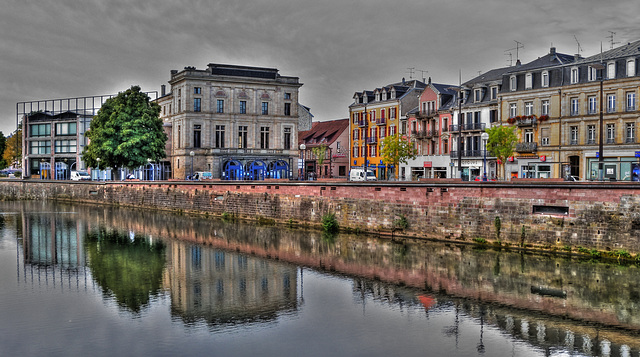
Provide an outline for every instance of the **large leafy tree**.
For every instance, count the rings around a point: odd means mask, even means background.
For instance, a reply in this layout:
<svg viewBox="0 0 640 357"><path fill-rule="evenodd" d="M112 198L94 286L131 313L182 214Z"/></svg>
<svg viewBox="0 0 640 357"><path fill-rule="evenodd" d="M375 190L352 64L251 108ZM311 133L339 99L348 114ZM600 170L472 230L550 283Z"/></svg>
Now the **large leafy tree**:
<svg viewBox="0 0 640 357"><path fill-rule="evenodd" d="M385 137L382 141L382 145L380 152L384 162L388 165L394 165L394 178L396 175L396 169L400 163L408 164L408 159L415 159L417 155L417 151L409 140L397 134Z"/></svg>
<svg viewBox="0 0 640 357"><path fill-rule="evenodd" d="M89 129L86 134L90 141L83 151L83 160L91 167L96 167L100 158L99 164L105 167L122 168L120 167L135 168L146 164L148 159L155 161L165 157L165 145L167 137L162 128L162 121L159 117L160 107L157 103L152 102L147 94L141 92L139 86L132 86L131 88L106 101L92 120Z"/></svg>
<svg viewBox="0 0 640 357"><path fill-rule="evenodd" d="M504 178L505 162L507 158L513 155L516 143L518 139L515 127L505 126L495 126L485 131L489 134L486 148L492 155L498 159L500 164L502 167L502 178Z"/></svg>
<svg viewBox="0 0 640 357"><path fill-rule="evenodd" d="M327 146L323 144L312 148L312 151L316 159L317 165L318 165L318 169L320 172L320 177L322 174L322 167L326 158Z"/></svg>
<svg viewBox="0 0 640 357"><path fill-rule="evenodd" d="M3 156L4 156L4 152L6 147L6 138L3 133L4 132L0 131L0 169L5 169L8 165L6 161Z"/></svg>
<svg viewBox="0 0 640 357"><path fill-rule="evenodd" d="M5 146L2 155L2 159L5 163L5 165L9 165L20 166L22 157L22 129L20 125L17 130L9 137L5 140Z"/></svg>

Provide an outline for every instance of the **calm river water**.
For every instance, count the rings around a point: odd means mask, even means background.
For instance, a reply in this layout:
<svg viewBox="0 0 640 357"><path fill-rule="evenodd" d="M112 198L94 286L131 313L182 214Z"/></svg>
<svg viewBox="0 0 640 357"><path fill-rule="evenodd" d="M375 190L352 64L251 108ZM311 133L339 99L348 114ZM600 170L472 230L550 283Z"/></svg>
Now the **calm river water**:
<svg viewBox="0 0 640 357"><path fill-rule="evenodd" d="M502 356L640 356L640 269L634 265L625 266L551 256L546 257L506 251L479 250L469 246L410 240L395 241L367 236L338 235L333 237L301 229L250 225L204 217L192 217L130 209L37 202L0 202L0 356Z"/></svg>

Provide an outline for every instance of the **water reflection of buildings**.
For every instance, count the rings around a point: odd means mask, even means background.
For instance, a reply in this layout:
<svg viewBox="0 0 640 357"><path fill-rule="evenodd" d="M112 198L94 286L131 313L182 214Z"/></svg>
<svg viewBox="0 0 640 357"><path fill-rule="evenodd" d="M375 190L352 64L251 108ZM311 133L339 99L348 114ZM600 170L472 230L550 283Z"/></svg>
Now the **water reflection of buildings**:
<svg viewBox="0 0 640 357"><path fill-rule="evenodd" d="M214 325L242 323L257 321L271 321L281 314L285 314L296 310L298 306L297 289L298 271L295 266L253 257L247 255L179 241L173 240L168 242L167 259L170 265L165 274L165 285L170 291L173 313L179 315L187 324L202 321Z"/></svg>
<svg viewBox="0 0 640 357"><path fill-rule="evenodd" d="M484 340L484 332L492 329L509 338L513 344L525 344L547 356L565 353L592 356L630 357L640 355L640 340L638 336L630 335L626 331L615 329L607 329L593 325L586 325L564 318L544 315L536 316L519 309L465 299L460 299L434 294L425 295L423 291L414 288L404 287L368 279L353 278L353 294L355 300L364 303L367 299L397 306L404 309L412 306L420 309L424 308L426 313L433 317L447 314L452 315L451 324L442 329L443 338L453 338L457 341L464 329L466 339L471 335L477 336L476 348L479 354L486 353L490 355L492 343ZM470 333L470 328L476 331Z"/></svg>
<svg viewBox="0 0 640 357"><path fill-rule="evenodd" d="M85 220L79 219L75 212L40 212L36 214L23 211L21 217L22 227L22 255L18 250L17 255L18 260L17 275L19 281L33 284L58 286L62 289L79 289L94 285L86 265L86 258L83 240L87 228Z"/></svg>

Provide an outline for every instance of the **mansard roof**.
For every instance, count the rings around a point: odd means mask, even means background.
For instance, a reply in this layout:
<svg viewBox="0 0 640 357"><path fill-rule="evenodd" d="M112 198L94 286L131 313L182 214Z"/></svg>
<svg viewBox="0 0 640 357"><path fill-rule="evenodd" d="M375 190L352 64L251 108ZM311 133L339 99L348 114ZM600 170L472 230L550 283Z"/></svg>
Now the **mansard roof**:
<svg viewBox="0 0 640 357"><path fill-rule="evenodd" d="M550 52L546 55L537 59L522 65L517 65L513 67L508 67L511 69L504 73L514 73L530 71L547 67L562 66L576 61L576 56L572 55L564 54L556 52L555 47L551 47Z"/></svg>
<svg viewBox="0 0 640 357"><path fill-rule="evenodd" d="M502 82L502 75L508 71L512 70L512 67L504 67L490 70L462 84L464 85L462 86L471 88L475 86L484 85L488 85L494 82Z"/></svg>
<svg viewBox="0 0 640 357"><path fill-rule="evenodd" d="M619 47L597 54L580 60L575 64L582 64L591 63L610 60L615 59L623 58L634 57L640 56L640 40L636 40L638 41L631 42Z"/></svg>
<svg viewBox="0 0 640 357"><path fill-rule="evenodd" d="M351 105L363 104L358 101L360 97L364 96L365 92L367 96L367 103L371 103L376 102L374 94L379 92L381 93L385 91L388 93L395 92L395 97L392 99L388 98L385 100L380 100L380 102L391 100L396 100L401 98L409 92L415 89L423 89L428 85L423 82L416 80L411 80L407 81L403 78L402 82L392 83L387 85L383 87L378 87L372 91L368 91L356 92L353 97L356 101Z"/></svg>

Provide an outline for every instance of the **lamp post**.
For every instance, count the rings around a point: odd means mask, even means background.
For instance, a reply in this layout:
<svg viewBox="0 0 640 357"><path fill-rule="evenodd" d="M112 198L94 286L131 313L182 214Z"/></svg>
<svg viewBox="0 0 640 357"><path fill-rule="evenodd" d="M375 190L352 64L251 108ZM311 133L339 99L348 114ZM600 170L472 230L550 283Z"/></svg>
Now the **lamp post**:
<svg viewBox="0 0 640 357"><path fill-rule="evenodd" d="M481 140L483 141L484 147L484 152L483 171L483 176L482 181L487 181L486 166L486 156L487 146L487 142L489 138L489 134L487 132L483 132L481 135Z"/></svg>
<svg viewBox="0 0 640 357"><path fill-rule="evenodd" d="M194 155L195 155L194 151L190 151L189 156L190 154L191 160L191 170L190 179L193 179L193 165Z"/></svg>
<svg viewBox="0 0 640 357"><path fill-rule="evenodd" d="M367 106L365 103L363 115L364 127L364 144L363 142L364 150L364 161L363 165L364 169L364 180L367 181L368 175L368 145L367 141L368 129Z"/></svg>
<svg viewBox="0 0 640 357"><path fill-rule="evenodd" d="M603 87L604 77L604 65L601 63L597 63L591 66L597 70L603 71L600 74L600 119L599 117L600 125L600 131L598 134L598 138L600 142L598 145L598 181L604 181L604 173L603 169L604 163L604 156L602 152L603 150L604 143L603 139L604 135L604 120L602 116L602 110L604 106L604 91Z"/></svg>
<svg viewBox="0 0 640 357"><path fill-rule="evenodd" d="M97 164L97 171L98 181L100 181L100 169L99 167L101 159L100 158L96 158Z"/></svg>
<svg viewBox="0 0 640 357"><path fill-rule="evenodd" d="M305 180L305 160L306 146L303 142L302 144L300 144L299 148L301 152L301 166L300 170L299 177L302 177L302 180Z"/></svg>
<svg viewBox="0 0 640 357"><path fill-rule="evenodd" d="M458 87L448 87L448 89L452 90L457 92L458 106L458 146L457 150L458 162L458 169L461 180L463 179L462 174L463 170L462 169L462 132L463 122L462 115L461 111L463 98L462 97L462 86Z"/></svg>
<svg viewBox="0 0 640 357"><path fill-rule="evenodd" d="M154 168L152 164L152 159L150 158L148 158L147 161L150 167L151 175L150 174L151 178L151 181L154 181Z"/></svg>

